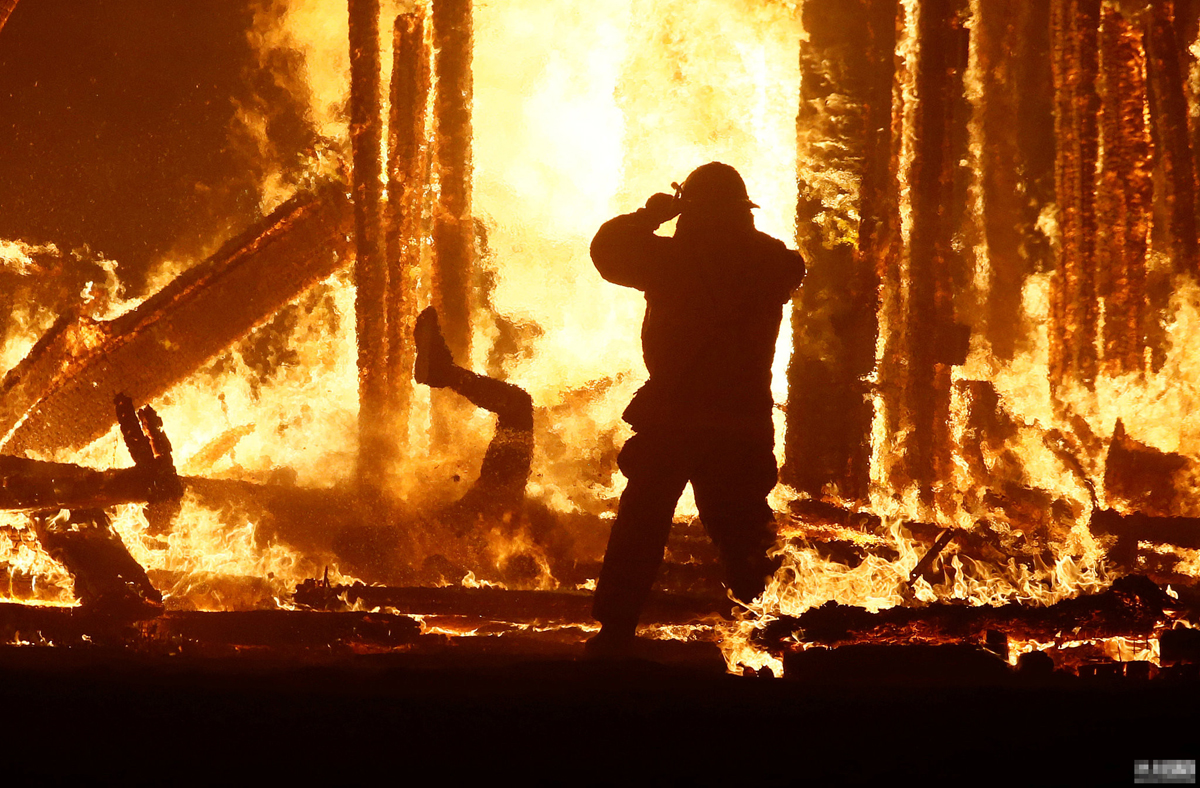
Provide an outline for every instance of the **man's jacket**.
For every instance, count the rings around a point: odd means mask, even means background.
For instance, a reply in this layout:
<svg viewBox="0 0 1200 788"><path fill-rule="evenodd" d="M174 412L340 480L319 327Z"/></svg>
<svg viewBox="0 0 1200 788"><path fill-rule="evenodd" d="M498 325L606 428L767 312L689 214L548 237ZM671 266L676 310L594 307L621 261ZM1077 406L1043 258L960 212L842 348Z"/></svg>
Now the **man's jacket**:
<svg viewBox="0 0 1200 788"><path fill-rule="evenodd" d="M727 425L771 434L771 368L784 305L804 278L805 266L799 253L786 248L783 242L751 228L739 232L715 230L692 223L685 229L683 219L674 237L656 236L657 222L643 210L611 219L600 228L591 245L592 260L601 275L610 282L644 291L647 305L642 331L644 359L651 378L624 413L627 421L638 430L652 426Z"/></svg>

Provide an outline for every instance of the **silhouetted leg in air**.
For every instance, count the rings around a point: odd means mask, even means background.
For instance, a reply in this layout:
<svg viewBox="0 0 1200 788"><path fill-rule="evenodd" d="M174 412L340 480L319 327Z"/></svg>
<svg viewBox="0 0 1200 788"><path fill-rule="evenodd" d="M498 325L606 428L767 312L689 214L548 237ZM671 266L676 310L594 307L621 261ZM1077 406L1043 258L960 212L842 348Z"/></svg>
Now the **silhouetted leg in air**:
<svg viewBox="0 0 1200 788"><path fill-rule="evenodd" d="M442 513L443 518L457 522L459 530L465 530L478 520L510 520L521 507L530 470L533 446L533 407L530 395L517 386L475 373L455 364L441 332L436 311L430 306L418 316L413 334L417 351L414 375L416 381L434 388L445 388L459 394L478 407L496 413L498 418L495 433L486 451L479 478L462 498Z"/></svg>

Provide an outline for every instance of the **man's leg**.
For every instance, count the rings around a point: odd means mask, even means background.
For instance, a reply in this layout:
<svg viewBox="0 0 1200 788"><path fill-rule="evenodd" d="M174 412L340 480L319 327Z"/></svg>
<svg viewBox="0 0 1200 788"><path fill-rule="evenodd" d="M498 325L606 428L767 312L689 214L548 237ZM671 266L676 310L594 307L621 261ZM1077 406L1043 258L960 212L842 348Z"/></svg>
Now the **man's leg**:
<svg viewBox="0 0 1200 788"><path fill-rule="evenodd" d="M670 445L666 436L642 433L633 436L622 451L619 465L629 480L621 499L608 544L594 599L593 615L602 625L604 634L616 641L632 640L641 613L662 562L677 502L688 480L686 470L678 460L679 447Z"/></svg>
<svg viewBox="0 0 1200 788"><path fill-rule="evenodd" d="M464 397L477 407L496 413L498 418L495 433L486 451L479 478L454 508L500 513L513 510L521 504L530 470L533 448L533 407L530 395L515 385L480 375L455 364L438 325L436 312L430 306L418 316L414 332L417 356L413 375L417 382L438 388L446 388Z"/></svg>
<svg viewBox="0 0 1200 788"><path fill-rule="evenodd" d="M774 514L766 500L777 479L777 470L771 444L763 441L737 440L716 440L702 454L692 481L700 518L720 554L726 575L726 585L738 600L749 603L763 592L767 581L778 567L778 561L767 557L776 540Z"/></svg>

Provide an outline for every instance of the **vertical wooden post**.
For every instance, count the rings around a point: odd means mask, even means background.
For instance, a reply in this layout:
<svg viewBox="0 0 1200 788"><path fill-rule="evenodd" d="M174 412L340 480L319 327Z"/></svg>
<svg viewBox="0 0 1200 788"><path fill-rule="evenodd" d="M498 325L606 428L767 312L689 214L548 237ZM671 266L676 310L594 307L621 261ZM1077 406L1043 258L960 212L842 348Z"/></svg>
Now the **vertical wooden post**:
<svg viewBox="0 0 1200 788"><path fill-rule="evenodd" d="M398 442L404 442L411 403L411 382L414 357L412 335L416 312L416 289L420 268L424 228L424 201L426 190L426 106L430 88L430 56L426 42L423 14L408 13L396 17L393 33L393 67L390 91L387 244L389 267L387 283L387 326L389 406L390 418Z"/></svg>
<svg viewBox="0 0 1200 788"><path fill-rule="evenodd" d="M1097 285L1105 308L1101 336L1104 369L1112 375L1143 370L1143 321L1146 269L1153 196L1151 154L1151 142L1144 111L1147 99L1146 67L1141 31L1115 7L1103 8L1100 35L1101 107L1101 133L1104 143L1101 154L1097 200L1098 229L1097 246Z"/></svg>
<svg viewBox="0 0 1200 788"><path fill-rule="evenodd" d="M353 182L356 240L355 280L360 412L359 427L358 481L364 492L381 490L387 459L387 439L384 431L387 395L386 295L387 291L387 269L383 251L380 83L379 0L348 0L351 82L350 125L353 159Z"/></svg>
<svg viewBox="0 0 1200 788"><path fill-rule="evenodd" d="M439 189L438 201L434 208L433 225L434 264L432 280L435 304L439 310L442 328L451 351L461 364L468 362L471 337L470 315L474 236L471 208L472 90L472 0L432 0L432 24L435 53L436 99L435 171Z"/></svg>
<svg viewBox="0 0 1200 788"><path fill-rule="evenodd" d="M1048 14L1044 3L1012 3L1005 0L977 0L973 31L980 91L977 102L980 185L983 205L982 230L988 252L987 291L983 327L994 356L1005 360L1013 358L1020 337L1022 288L1026 278L1049 253L1041 235L1035 229L1041 207L1054 201L1052 187L1053 151L1052 81L1049 76Z"/></svg>
<svg viewBox="0 0 1200 788"><path fill-rule="evenodd" d="M1185 50L1181 51L1174 26L1173 3L1165 0L1151 4L1147 14L1145 29L1151 116L1158 144L1156 152L1163 171L1166 191L1164 197L1168 217L1167 222L1175 271L1200 276L1200 260L1197 233L1196 204L1196 174L1188 132L1188 107L1184 88L1185 78L1182 63Z"/></svg>
<svg viewBox="0 0 1200 788"><path fill-rule="evenodd" d="M798 218L799 240L809 266L808 276L793 309L793 354L789 368L788 416L782 479L797 489L819 496L831 484L844 500L865 501L868 493L872 408L865 380L874 367L879 285L875 263L883 227L896 212L885 208L895 173L891 169L891 118L897 0L820 0L804 5L803 22L808 39L801 51L802 82L798 128L800 170ZM857 193L844 194L835 184L859 183Z"/></svg>
<svg viewBox="0 0 1200 788"><path fill-rule="evenodd" d="M954 237L961 223L966 180L960 164L966 149L966 114L963 81L968 49L968 32L962 25L960 0L925 0L920 7L917 28L919 51L915 85L917 105L915 109L913 153L908 175L911 192L912 227L909 239L909 276L905 328L908 338L908 373L904 380L903 401L911 428L903 449L907 475L917 483L924 499L930 502L937 487L950 479L950 423L951 367L944 351L951 343L954 313L952 276L962 263L954 247Z"/></svg>
<svg viewBox="0 0 1200 788"><path fill-rule="evenodd" d="M1050 335L1050 369L1052 386L1073 379L1090 387L1095 381L1097 305L1095 280L1097 227L1095 206L1097 161L1099 148L1098 39L1101 0L1052 0L1053 69L1056 93L1056 189L1058 196L1060 241L1054 275Z"/></svg>

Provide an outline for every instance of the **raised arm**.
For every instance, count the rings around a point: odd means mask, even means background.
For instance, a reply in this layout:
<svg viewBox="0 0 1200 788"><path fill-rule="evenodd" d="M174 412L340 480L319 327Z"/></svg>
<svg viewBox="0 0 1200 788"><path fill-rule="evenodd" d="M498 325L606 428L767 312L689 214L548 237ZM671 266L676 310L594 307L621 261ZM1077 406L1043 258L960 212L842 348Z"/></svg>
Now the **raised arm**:
<svg viewBox="0 0 1200 788"><path fill-rule="evenodd" d="M591 243L591 258L602 277L615 284L645 290L653 284L670 244L670 239L656 235L655 231L659 226L679 214L678 200L670 195L656 194L648 200L646 206L633 213L616 217L602 225Z"/></svg>

